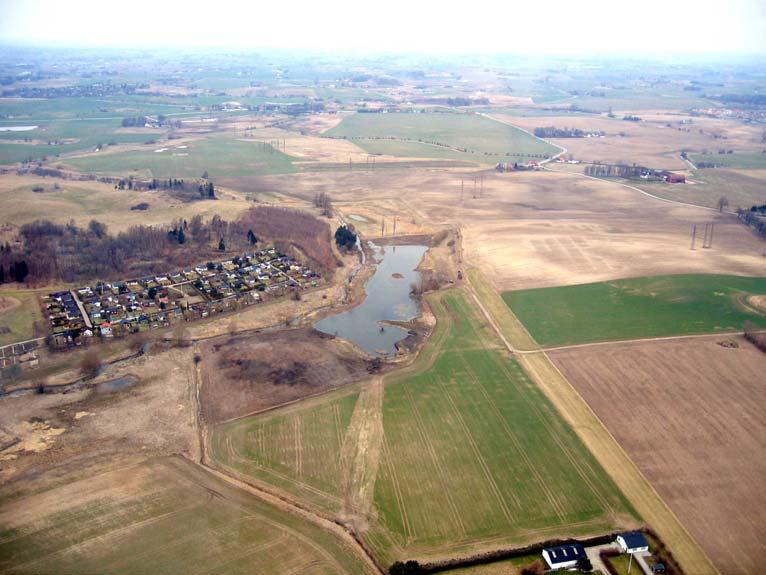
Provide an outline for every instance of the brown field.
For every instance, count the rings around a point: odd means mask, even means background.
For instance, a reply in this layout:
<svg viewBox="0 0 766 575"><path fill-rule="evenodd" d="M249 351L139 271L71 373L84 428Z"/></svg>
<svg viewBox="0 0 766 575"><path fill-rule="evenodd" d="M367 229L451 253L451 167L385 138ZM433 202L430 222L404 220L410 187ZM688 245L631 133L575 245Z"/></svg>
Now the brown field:
<svg viewBox="0 0 766 575"><path fill-rule="evenodd" d="M0 202L3 206L0 225L7 224L20 225L38 219L47 219L60 223L66 223L73 219L79 226L86 226L91 219L96 219L106 224L111 232L123 231L131 226L141 224L166 224L181 217L189 219L198 213L207 219L216 214L227 220L235 219L251 206L243 195L232 190L222 189L218 200L183 202L163 192L116 190L113 185L92 181L76 181L30 176L4 175L0 180ZM134 211L131 207L144 202L149 203L149 208L144 211ZM31 190L40 185L45 191L37 193ZM60 187L54 190L55 183Z"/></svg>
<svg viewBox="0 0 766 575"><path fill-rule="evenodd" d="M199 352L204 359L201 363L201 401L206 422L216 423L354 382L368 376L367 361L346 341L325 336L309 327L234 337L227 336L207 341L199 346Z"/></svg>
<svg viewBox="0 0 766 575"><path fill-rule="evenodd" d="M498 291L601 281L614 278L673 273L727 273L758 276L764 272L766 245L732 217L708 210L661 201L614 183L588 179L574 174L543 172L503 174L437 168L426 170L383 170L372 172L316 173L261 177L258 184L272 192L311 201L317 191L325 191L345 213L364 213L389 220L398 212L401 221L408 221L421 228L439 229L448 225L461 225L465 264L481 268ZM714 249L690 251L690 226L714 221L716 225ZM484 177L483 196L473 199L473 178L480 175ZM465 181L462 202L460 196L461 178Z"/></svg>
<svg viewBox="0 0 766 575"><path fill-rule="evenodd" d="M102 389L75 389L65 393L31 394L2 398L2 417L0 427L9 435L20 439L19 443L0 452L0 485L15 478L22 478L75 461L95 457L127 456L134 452L144 455L177 453L198 456L198 443L194 425L196 414L191 400L192 372L192 347L173 349L108 366L95 381L100 382L128 376L136 383L108 393ZM75 369L69 372L69 381L75 381L79 375Z"/></svg>
<svg viewBox="0 0 766 575"><path fill-rule="evenodd" d="M766 420L762 408L766 400L763 375L766 370L766 356L741 338L728 338L740 347L726 348L719 345L720 337L597 346L551 352L550 357L583 397L723 574L740 574L757 572L765 535L766 493L763 482L766 475L766 461L762 456L766 447Z"/></svg>
<svg viewBox="0 0 766 575"><path fill-rule="evenodd" d="M659 113L647 114L636 112L643 121L639 122L623 121L620 115L612 120L605 115L592 116L501 117L502 119L531 131L536 127L553 126L560 128L578 128L584 130L605 131L605 138L558 138L550 141L568 149L567 156L587 162L638 164L657 169L683 170L689 167L680 156L682 150L694 151L713 150L724 148L740 151L760 151L763 147L762 140L762 130L733 121L701 118ZM691 120L692 124L679 124L683 120ZM714 134L727 139L715 139Z"/></svg>

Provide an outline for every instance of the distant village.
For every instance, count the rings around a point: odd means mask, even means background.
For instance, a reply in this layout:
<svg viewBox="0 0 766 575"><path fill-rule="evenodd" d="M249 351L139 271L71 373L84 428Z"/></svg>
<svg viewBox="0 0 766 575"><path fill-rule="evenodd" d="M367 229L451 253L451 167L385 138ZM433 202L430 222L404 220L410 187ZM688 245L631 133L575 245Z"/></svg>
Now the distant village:
<svg viewBox="0 0 766 575"><path fill-rule="evenodd" d="M71 290L52 293L44 298L42 304L51 332L49 342L52 348L64 348L81 343L83 339L92 337L111 338L163 327L182 321L191 321L258 303L269 297L273 297L315 286L321 279L317 273L272 247L224 261L207 263L173 273L125 281L103 282Z"/></svg>

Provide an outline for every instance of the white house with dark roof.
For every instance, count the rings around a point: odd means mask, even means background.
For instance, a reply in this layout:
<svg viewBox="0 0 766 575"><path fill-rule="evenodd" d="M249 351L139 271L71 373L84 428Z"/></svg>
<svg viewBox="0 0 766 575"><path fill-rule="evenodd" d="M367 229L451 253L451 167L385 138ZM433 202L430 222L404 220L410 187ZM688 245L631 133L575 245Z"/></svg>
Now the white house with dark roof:
<svg viewBox="0 0 766 575"><path fill-rule="evenodd" d="M628 532L617 535L616 542L624 553L639 553L648 551L649 545L643 533L636 531Z"/></svg>
<svg viewBox="0 0 766 575"><path fill-rule="evenodd" d="M542 553L543 557L550 569L568 569L576 566L578 562L586 557L586 553L584 547L577 542L572 544L566 544L555 547L547 548L543 549Z"/></svg>

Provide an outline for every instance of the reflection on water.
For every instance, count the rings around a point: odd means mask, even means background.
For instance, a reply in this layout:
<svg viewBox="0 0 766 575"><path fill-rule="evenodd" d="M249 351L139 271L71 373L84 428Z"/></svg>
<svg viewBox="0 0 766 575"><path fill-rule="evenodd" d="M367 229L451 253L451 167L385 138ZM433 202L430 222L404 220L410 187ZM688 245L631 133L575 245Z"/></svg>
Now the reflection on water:
<svg viewBox="0 0 766 575"><path fill-rule="evenodd" d="M366 285L366 298L362 304L354 308L326 318L313 325L317 330L349 340L367 353L373 355L388 355L396 352L395 344L407 336L407 331L401 328L380 323L384 321L407 321L419 316L419 302L410 295L411 284L420 282L419 273L414 271L428 247L410 245L408 246L386 246L379 248L375 258L378 263L376 272Z"/></svg>

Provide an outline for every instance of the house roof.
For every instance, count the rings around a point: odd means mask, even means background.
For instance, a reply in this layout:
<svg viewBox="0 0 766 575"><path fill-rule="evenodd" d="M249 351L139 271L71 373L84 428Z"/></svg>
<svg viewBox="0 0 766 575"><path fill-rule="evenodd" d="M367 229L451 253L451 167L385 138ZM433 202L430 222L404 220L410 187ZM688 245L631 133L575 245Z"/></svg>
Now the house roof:
<svg viewBox="0 0 766 575"><path fill-rule="evenodd" d="M550 559L551 563L560 563L572 561L577 561L587 556L586 555L584 547L578 543L572 543L544 549Z"/></svg>
<svg viewBox="0 0 766 575"><path fill-rule="evenodd" d="M640 548L644 547L648 547L648 542L645 537L642 533L637 531L623 533L619 536L623 539L627 548L632 549Z"/></svg>

